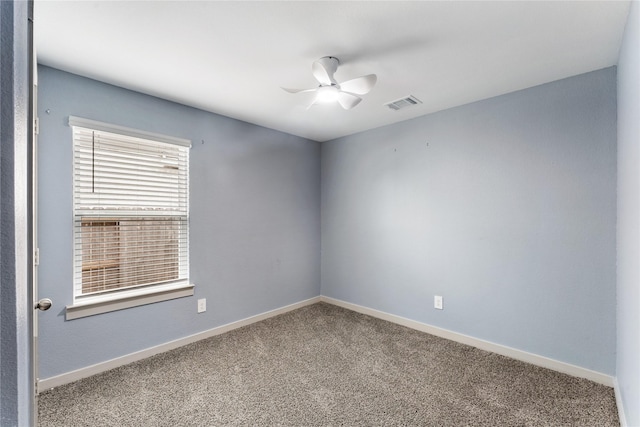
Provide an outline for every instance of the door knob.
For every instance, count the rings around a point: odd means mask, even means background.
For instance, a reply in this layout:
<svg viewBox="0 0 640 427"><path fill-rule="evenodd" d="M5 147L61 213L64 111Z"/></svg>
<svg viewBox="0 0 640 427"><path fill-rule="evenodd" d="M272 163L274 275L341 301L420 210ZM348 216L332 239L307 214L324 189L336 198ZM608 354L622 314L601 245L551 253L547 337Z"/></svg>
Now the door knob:
<svg viewBox="0 0 640 427"><path fill-rule="evenodd" d="M43 298L38 301L35 307L36 308L42 311L46 311L47 310L52 306L52 302L51 299L47 298Z"/></svg>

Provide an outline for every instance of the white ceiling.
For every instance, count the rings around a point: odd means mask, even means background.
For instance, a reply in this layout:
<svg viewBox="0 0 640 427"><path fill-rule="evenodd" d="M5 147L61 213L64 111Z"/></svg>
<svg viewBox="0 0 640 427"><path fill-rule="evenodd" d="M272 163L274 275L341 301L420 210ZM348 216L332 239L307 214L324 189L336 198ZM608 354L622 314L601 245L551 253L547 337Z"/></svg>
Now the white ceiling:
<svg viewBox="0 0 640 427"><path fill-rule="evenodd" d="M544 1L460 2L455 1L317 2L107 1L67 2L35 0L35 43L40 63L116 85L318 141L323 141L616 64L629 6L629 1ZM378 74L378 83L357 107L347 112L337 105L319 105L306 110L314 94L289 94L280 88L310 88L318 85L311 73L311 62L326 55L337 56L342 63L335 76L338 82L371 73ZM408 95L416 95L424 104L394 112L382 105Z"/></svg>

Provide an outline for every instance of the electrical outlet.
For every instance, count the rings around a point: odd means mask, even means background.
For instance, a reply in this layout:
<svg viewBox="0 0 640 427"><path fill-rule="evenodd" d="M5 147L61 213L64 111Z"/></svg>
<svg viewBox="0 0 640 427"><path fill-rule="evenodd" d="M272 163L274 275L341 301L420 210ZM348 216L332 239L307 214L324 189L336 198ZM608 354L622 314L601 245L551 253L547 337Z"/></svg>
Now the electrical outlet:
<svg viewBox="0 0 640 427"><path fill-rule="evenodd" d="M198 313L201 313L206 311L206 299L204 298L202 299L198 299L197 304L197 309Z"/></svg>
<svg viewBox="0 0 640 427"><path fill-rule="evenodd" d="M442 310L443 308L443 297L441 296L435 295L434 298L434 308Z"/></svg>

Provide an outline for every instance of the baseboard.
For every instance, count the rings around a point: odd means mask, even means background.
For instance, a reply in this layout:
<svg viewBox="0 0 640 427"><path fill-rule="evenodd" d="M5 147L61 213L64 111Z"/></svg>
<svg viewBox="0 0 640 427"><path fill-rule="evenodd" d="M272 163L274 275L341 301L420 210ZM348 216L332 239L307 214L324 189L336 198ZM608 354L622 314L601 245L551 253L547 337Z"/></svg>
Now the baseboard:
<svg viewBox="0 0 640 427"><path fill-rule="evenodd" d="M627 422L622 398L617 377L613 378L613 385L618 412L620 424L621 427L629 427Z"/></svg>
<svg viewBox="0 0 640 427"><path fill-rule="evenodd" d="M36 385L37 393L100 373L168 351L181 347L185 345L228 332L235 329L245 326L319 302L321 298L318 296L276 309L217 327L195 334L110 360L52 377L38 380Z"/></svg>
<svg viewBox="0 0 640 427"><path fill-rule="evenodd" d="M566 374L587 379L614 388L622 427L626 426L625 418L617 382L612 376L535 354L483 340L388 313L325 296L318 296L221 326L133 353L83 368L48 378L38 380L36 388L38 393L62 385L69 383L162 353L204 339L221 334L309 305L322 301L354 311L454 341L499 354Z"/></svg>
<svg viewBox="0 0 640 427"><path fill-rule="evenodd" d="M573 376L587 379L610 387L614 387L614 380L612 376L535 354L469 336L402 317L366 307L325 296L320 296L321 301L384 320L437 336L512 358Z"/></svg>

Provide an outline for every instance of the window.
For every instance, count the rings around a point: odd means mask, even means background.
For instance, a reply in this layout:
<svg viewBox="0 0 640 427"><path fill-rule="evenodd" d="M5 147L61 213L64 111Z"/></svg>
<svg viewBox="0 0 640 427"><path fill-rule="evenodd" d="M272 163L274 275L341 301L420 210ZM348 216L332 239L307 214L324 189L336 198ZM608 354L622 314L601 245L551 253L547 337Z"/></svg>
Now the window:
<svg viewBox="0 0 640 427"><path fill-rule="evenodd" d="M189 141L137 131L70 116L69 122L73 129L74 165L74 305L67 308L67 319L79 317L193 294L193 286L189 284L188 237Z"/></svg>

